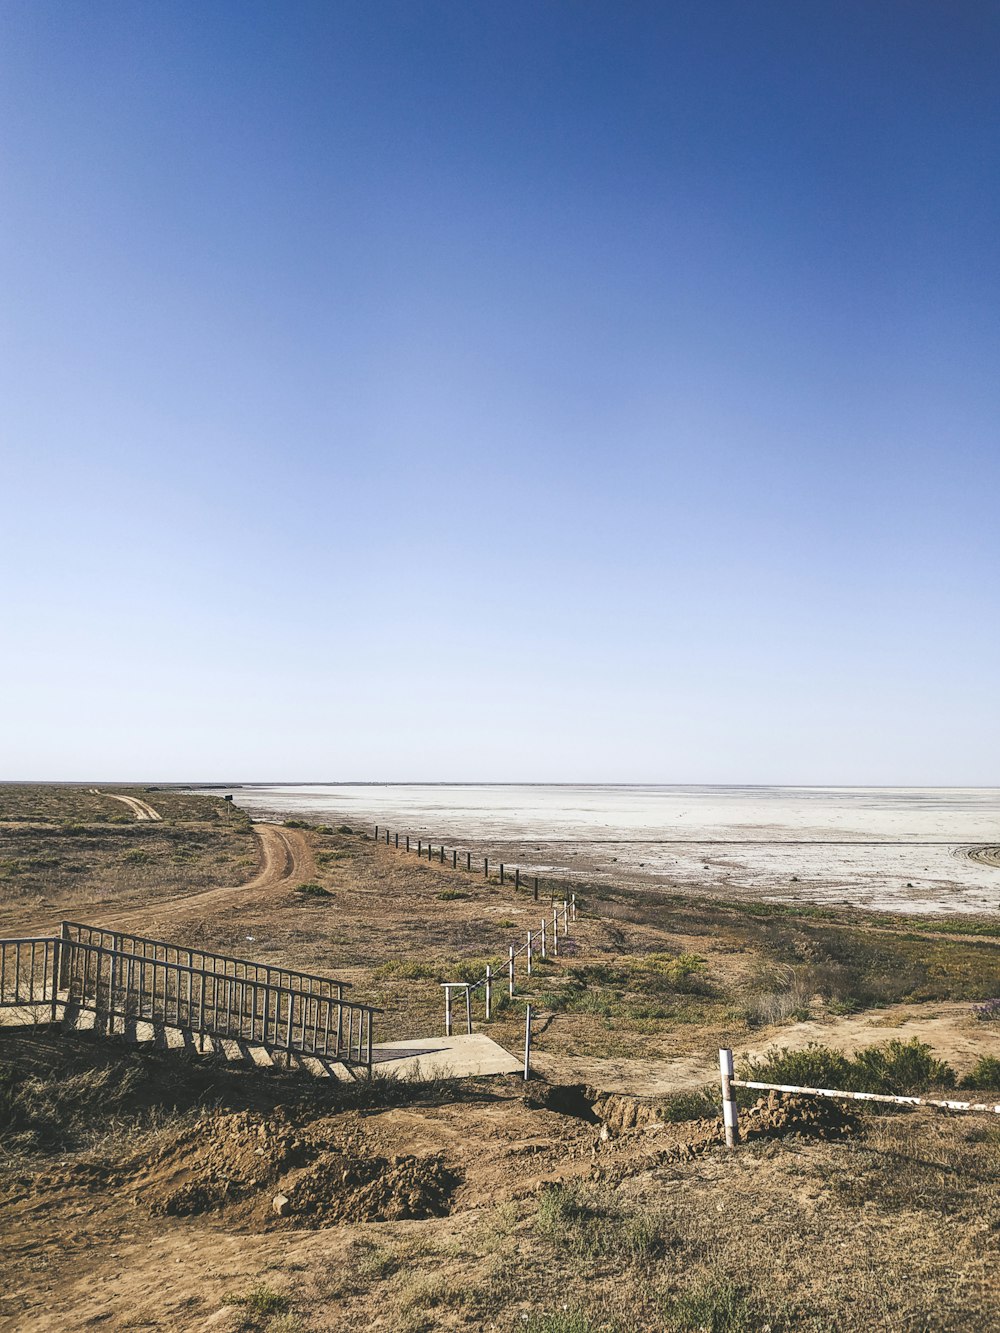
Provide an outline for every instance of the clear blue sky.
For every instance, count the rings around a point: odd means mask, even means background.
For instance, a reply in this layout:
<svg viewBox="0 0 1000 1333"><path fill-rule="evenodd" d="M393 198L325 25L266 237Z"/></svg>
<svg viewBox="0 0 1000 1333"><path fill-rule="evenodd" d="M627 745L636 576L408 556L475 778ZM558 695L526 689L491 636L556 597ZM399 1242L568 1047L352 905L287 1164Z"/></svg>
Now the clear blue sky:
<svg viewBox="0 0 1000 1333"><path fill-rule="evenodd" d="M993 3L676 3L58 3L6 0L0 9L1 778L621 780L1000 784L1000 301L1000 12Z"/></svg>

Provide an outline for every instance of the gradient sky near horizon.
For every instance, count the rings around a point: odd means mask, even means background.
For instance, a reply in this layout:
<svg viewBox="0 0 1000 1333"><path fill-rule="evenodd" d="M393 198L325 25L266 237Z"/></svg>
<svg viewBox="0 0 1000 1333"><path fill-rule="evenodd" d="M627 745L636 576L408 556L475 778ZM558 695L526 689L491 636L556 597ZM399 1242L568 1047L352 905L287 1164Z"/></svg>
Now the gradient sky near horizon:
<svg viewBox="0 0 1000 1333"><path fill-rule="evenodd" d="M1000 521L1000 12L993 3L401 3L60 3L8 0L0 8L0 562L0 779L482 780L1000 785Z"/></svg>

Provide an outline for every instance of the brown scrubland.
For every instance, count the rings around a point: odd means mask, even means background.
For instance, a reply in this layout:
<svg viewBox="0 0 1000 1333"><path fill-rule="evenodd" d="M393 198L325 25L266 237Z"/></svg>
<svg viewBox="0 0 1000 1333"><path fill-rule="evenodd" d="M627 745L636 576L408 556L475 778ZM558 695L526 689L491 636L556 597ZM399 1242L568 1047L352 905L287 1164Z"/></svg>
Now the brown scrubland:
<svg viewBox="0 0 1000 1333"><path fill-rule="evenodd" d="M897 918L842 909L795 908L601 884L542 882L539 894L376 843L366 829L257 825L218 798L147 787L0 787L0 934L48 933L63 919L109 926L348 980L354 997L382 1008L376 1041L442 1033L442 982L477 978L570 890L581 908L560 956L541 962L487 1025L479 1003L475 1026L516 1054L523 1038L525 999L536 1013L533 1076L399 1083L380 1078L347 1083L42 1028L0 1026L0 1329L329 1330L519 1329L542 1333L659 1330L989 1329L998 1319L1000 1117L744 1096L745 1143L727 1151L718 1119L717 1048L733 1047L738 1071L776 1080L916 1093L964 1087L1000 1101L999 1023L973 1011L1000 993L1000 923L989 917ZM141 819L109 791L150 805L161 819Z"/></svg>

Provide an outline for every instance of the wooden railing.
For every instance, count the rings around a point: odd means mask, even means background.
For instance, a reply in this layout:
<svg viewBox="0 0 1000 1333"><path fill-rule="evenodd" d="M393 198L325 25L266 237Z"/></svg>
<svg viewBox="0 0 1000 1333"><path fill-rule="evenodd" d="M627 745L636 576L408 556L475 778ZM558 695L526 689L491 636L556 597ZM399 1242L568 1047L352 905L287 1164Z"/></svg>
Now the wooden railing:
<svg viewBox="0 0 1000 1333"><path fill-rule="evenodd" d="M135 1023L175 1028L198 1037L203 1048L205 1037L322 1059L371 1071L375 1007L344 1000L345 982L180 946L98 927L65 922L59 936L0 940L0 1007L49 1005L51 1019L76 1010L93 1011L97 1029L111 1033Z"/></svg>

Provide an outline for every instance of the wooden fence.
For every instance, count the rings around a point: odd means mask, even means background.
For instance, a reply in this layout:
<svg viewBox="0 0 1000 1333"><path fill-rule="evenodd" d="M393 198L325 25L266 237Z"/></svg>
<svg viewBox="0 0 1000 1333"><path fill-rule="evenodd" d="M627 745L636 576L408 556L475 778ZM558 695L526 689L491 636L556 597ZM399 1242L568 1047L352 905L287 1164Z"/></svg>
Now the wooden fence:
<svg viewBox="0 0 1000 1333"><path fill-rule="evenodd" d="M734 1147L739 1141L738 1108L731 1089L739 1087L758 1090L837 1099L844 1099L907 1106L928 1106L958 1111L1000 1114L1000 1104L977 1103L958 1100L940 1099L917 1096L882 1094L816 1088L796 1085L782 1085L753 1080L740 1080L733 1077L733 1050L724 1048L719 1050L724 1122L727 1146Z"/></svg>
<svg viewBox="0 0 1000 1333"><path fill-rule="evenodd" d="M46 1006L50 1022L85 1010L95 1014L95 1028L109 1034L137 1023L176 1028L197 1038L202 1049L206 1037L302 1056L313 1056L353 1068L372 1069L374 1007L344 1000L345 983L233 957L182 948L163 941L65 921L58 937L34 937L0 940L0 1008Z"/></svg>

